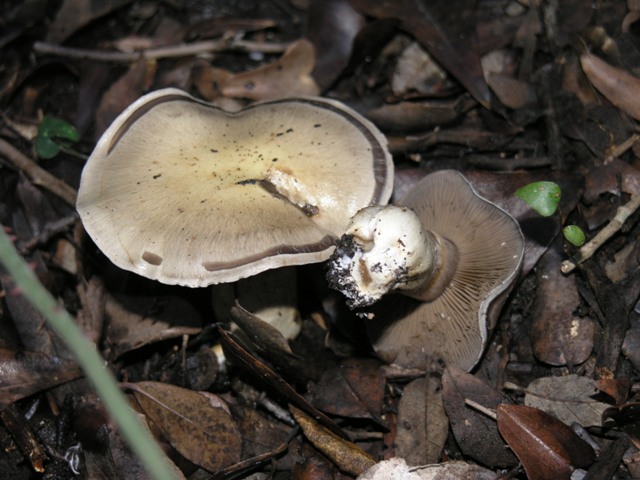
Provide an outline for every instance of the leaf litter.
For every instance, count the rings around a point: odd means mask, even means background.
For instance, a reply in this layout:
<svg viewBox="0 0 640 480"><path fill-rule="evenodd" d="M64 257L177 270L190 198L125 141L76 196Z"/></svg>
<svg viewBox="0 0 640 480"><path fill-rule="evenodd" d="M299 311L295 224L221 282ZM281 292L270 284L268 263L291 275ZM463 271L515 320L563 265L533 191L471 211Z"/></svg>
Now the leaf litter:
<svg viewBox="0 0 640 480"><path fill-rule="evenodd" d="M598 10L579 0L560 2L380 2L361 0L250 2L149 2L64 0L53 6L37 1L1 5L3 66L0 70L0 220L41 280L75 318L126 386L135 386L131 399L171 456L177 477L342 478L494 478L504 469L517 478L561 477L586 471L595 478L633 478L639 475L638 387L640 328L637 200L639 193L637 26L640 16L636 2L600 2ZM235 306L241 325L230 334L231 302L221 314L212 304L212 292L160 285L116 269L98 252L82 230L73 206L82 166L100 134L121 111L144 93L166 87L179 87L232 112L261 99L319 95L341 100L375 123L386 134L394 157L396 198L428 172L446 168L462 170L478 192L516 217L526 238L523 274L505 305L479 366L471 373L433 367L425 371L403 371L373 358L362 324L324 284L321 266L298 269L295 334L283 336L254 318L250 299ZM4 396L0 432L5 441L0 468L15 480L33 478L36 471L67 478L79 457L85 462L79 478L144 475L65 348L6 275L1 275L0 382ZM514 193L532 182L553 182L561 188L558 211L545 218L528 208ZM559 232L570 223L587 233L584 248L565 242ZM560 274L560 265L571 260L573 272Z"/></svg>

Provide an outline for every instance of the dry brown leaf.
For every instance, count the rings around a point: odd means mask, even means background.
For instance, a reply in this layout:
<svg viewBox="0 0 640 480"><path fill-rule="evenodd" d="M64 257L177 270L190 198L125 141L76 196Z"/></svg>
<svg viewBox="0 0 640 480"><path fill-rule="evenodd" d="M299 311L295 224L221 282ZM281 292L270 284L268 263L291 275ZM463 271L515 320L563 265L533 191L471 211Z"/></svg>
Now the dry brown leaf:
<svg viewBox="0 0 640 480"><path fill-rule="evenodd" d="M53 23L49 26L47 40L56 43L61 43L79 29L88 24L92 21L113 11L131 2L133 0L65 0L57 13Z"/></svg>
<svg viewBox="0 0 640 480"><path fill-rule="evenodd" d="M574 313L580 304L580 299L575 281L575 276L568 276L561 273L559 266L565 256L559 240L549 248L540 261L536 269L537 285L537 295L533 304L531 337L533 345L533 352L537 359L545 363L556 366L581 364L587 359L593 350L596 323L587 317L580 317Z"/></svg>
<svg viewBox="0 0 640 480"><path fill-rule="evenodd" d="M20 399L69 381L82 376L82 371L75 362L39 353L14 351L4 348L0 348L0 410Z"/></svg>
<svg viewBox="0 0 640 480"><path fill-rule="evenodd" d="M141 460L135 455L116 429L105 429L96 435L103 438L109 453L98 453L99 449L86 448L83 452L85 456L89 455L86 479L97 480L122 479L151 480ZM164 455L164 459L175 480L186 480L184 474L168 456ZM137 413L143 429L151 436L153 435L145 421L144 415ZM95 435L88 441L95 441Z"/></svg>
<svg viewBox="0 0 640 480"><path fill-rule="evenodd" d="M562 90L574 94L580 101L582 105L594 104L598 102L598 95L585 76L581 67L580 62L578 57L567 57L566 61L563 67Z"/></svg>
<svg viewBox="0 0 640 480"><path fill-rule="evenodd" d="M291 44L280 59L274 63L258 68L254 70L233 75L225 79L222 85L222 92L224 96L247 98L255 100L273 99L298 96L312 96L320 94L320 89L311 76L312 71L315 65L315 53L313 45L307 39L301 39Z"/></svg>
<svg viewBox="0 0 640 480"><path fill-rule="evenodd" d="M606 394L614 400L616 404L621 404L625 402L629 395L632 383L630 378L602 378L593 382L594 387Z"/></svg>
<svg viewBox="0 0 640 480"><path fill-rule="evenodd" d="M421 465L435 463L439 460L449 431L449 422L444 410L442 390L439 379L433 378L418 378L407 385L404 389L398 407L397 430L395 442L397 455L405 459L409 465Z"/></svg>
<svg viewBox="0 0 640 480"><path fill-rule="evenodd" d="M193 87L198 88L196 81L196 73L199 68L208 68L206 60L199 58L191 58L178 59L171 68L159 71L154 84L158 89L165 88L177 88L186 91L191 91ZM198 90L202 98L209 100L203 93Z"/></svg>
<svg viewBox="0 0 640 480"><path fill-rule="evenodd" d="M142 58L131 65L128 71L111 85L107 91L103 94L100 104L96 113L96 125L95 132L96 138L101 135L116 117L127 107L136 100L149 89L153 82L155 76L157 64L154 60L149 60Z"/></svg>
<svg viewBox="0 0 640 480"><path fill-rule="evenodd" d="M471 458L493 468L513 467L517 464L517 460L509 450L502 448L504 443L498 432L496 424L494 420L467 405L465 400L472 400L486 408L493 410L500 404L511 401L495 389L474 376L461 370L451 367L446 367L442 380L445 411L448 416L455 439L462 450Z"/></svg>
<svg viewBox="0 0 640 480"><path fill-rule="evenodd" d="M380 416L382 410L385 382L380 367L381 363L373 359L366 360L353 358L342 362L340 366L326 371L313 389L313 405L324 412L350 418L363 418L372 420L380 424L384 423Z"/></svg>
<svg viewBox="0 0 640 480"><path fill-rule="evenodd" d="M106 304L106 314L108 318L108 323L106 329L106 337L111 347L110 358L117 358L125 353L155 342L188 335L194 335L200 332L201 328L197 326L201 321L199 314L192 305L185 300L177 297L142 297L120 295L116 297L108 297Z"/></svg>
<svg viewBox="0 0 640 480"><path fill-rule="evenodd" d="M339 472L337 467L323 456L313 454L309 456L304 456L304 463L298 462L294 465L291 471L291 480L343 480L347 477ZM308 451L312 449L312 447L308 447Z"/></svg>
<svg viewBox="0 0 640 480"><path fill-rule="evenodd" d="M76 316L76 322L81 328L85 336L91 339L95 344L99 344L103 338L103 334L105 315L105 308L107 296L107 292L103 283L99 277L95 276L86 282L79 283L76 289L81 306Z"/></svg>
<svg viewBox="0 0 640 480"><path fill-rule="evenodd" d="M133 384L125 384L125 386L132 389L135 397L144 412L176 450L189 460L211 472L216 472L239 461L241 457L242 439L235 423L226 407L213 406L210 399L201 393L171 385L155 382L140 382ZM219 405L225 404L220 400Z"/></svg>
<svg viewBox="0 0 640 480"><path fill-rule="evenodd" d="M640 120L640 79L621 69L613 66L593 54L585 53L580 58L583 70L594 86L612 103L637 120Z"/></svg>
<svg viewBox="0 0 640 480"><path fill-rule="evenodd" d="M251 340L255 344L261 349L268 351L272 350L284 355L294 355L287 340L278 329L245 309L237 301L235 305L231 307L231 316L235 322L240 328Z"/></svg>
<svg viewBox="0 0 640 480"><path fill-rule="evenodd" d="M52 258L53 264L70 274L75 275L78 273L77 262L77 252L74 244L63 238L56 243L56 250Z"/></svg>
<svg viewBox="0 0 640 480"><path fill-rule="evenodd" d="M610 405L595 400L591 397L598 392L589 378L572 374L561 377L542 377L532 381L527 387L527 392L525 396L525 404L542 410L554 416L568 425L574 422L586 427L591 426L600 426L602 422L602 414Z"/></svg>
<svg viewBox="0 0 640 480"><path fill-rule="evenodd" d="M424 49L416 42L412 42L402 53L399 57L396 66L391 82L391 87L394 94L399 97L412 93L415 94L427 95L437 93L447 81L447 74L442 69Z"/></svg>
<svg viewBox="0 0 640 480"><path fill-rule="evenodd" d="M349 60L354 40L365 23L364 17L355 11L348 0L325 0L311 2L307 16L306 37L313 43L316 53L316 63L313 73L314 78L322 88L328 87L339 77Z"/></svg>
<svg viewBox="0 0 640 480"><path fill-rule="evenodd" d="M497 418L498 429L509 445L521 461L529 480L543 480L548 479L569 480L573 471L576 467L583 468L588 467L595 459L595 454L592 448L566 425L556 418L540 410L522 405L498 405Z"/></svg>
<svg viewBox="0 0 640 480"><path fill-rule="evenodd" d="M585 185L584 200L588 203L592 203L597 201L598 197L604 193L609 193L613 195L618 195L621 188L623 192L633 195L640 194L640 169L629 164L619 159L615 158L609 161L606 165L591 169L585 176Z"/></svg>
<svg viewBox="0 0 640 480"><path fill-rule="evenodd" d="M519 73L517 72L518 62L515 57L514 51L509 49L498 49L490 52L482 57L481 62L485 79L491 89L496 95L502 104L513 109L523 108L536 102L536 96L534 88L528 83L516 77ZM536 36L534 33L533 37L535 40Z"/></svg>
<svg viewBox="0 0 640 480"><path fill-rule="evenodd" d="M359 475L368 468L375 464L374 458L352 442L339 437L315 421L301 410L290 404L290 410L296 421L300 426L306 438L319 450L334 462L334 464L344 472L354 475Z"/></svg>
<svg viewBox="0 0 640 480"><path fill-rule="evenodd" d="M401 102L394 104L386 104L368 111L365 115L380 128L386 131L397 131L406 134L411 132L424 131L435 126L442 126L453 123L461 117L475 102L468 98L462 97L453 101L439 101Z"/></svg>
<svg viewBox="0 0 640 480"><path fill-rule="evenodd" d="M215 100L221 96L220 87L225 81L233 75L232 73L224 69L215 67L205 63L196 65L190 70L191 74L191 80L194 86L202 97L207 100L211 101Z"/></svg>
<svg viewBox="0 0 640 480"><path fill-rule="evenodd" d="M509 76L496 73L488 75L487 82L489 86L504 105L510 108L515 109L523 108L529 105L535 104L536 100L536 95L532 86L528 83Z"/></svg>
<svg viewBox="0 0 640 480"><path fill-rule="evenodd" d="M270 415L265 415L251 405L234 404L236 405L230 405L233 417L236 421L239 429L245 442L243 448L243 457L254 457L276 449L280 445L286 442L288 437L291 433L292 428L276 420ZM278 459L278 463L282 460L283 459Z"/></svg>
<svg viewBox="0 0 640 480"><path fill-rule="evenodd" d="M14 294L9 294L4 296L4 301L6 305L6 310L10 315L16 327L21 342L28 351L36 352L43 355L59 356L65 360L71 361L72 355L63 344L61 339L50 330L44 317L39 311L24 295ZM8 275L0 274L0 284L5 291L10 292L14 287L14 282Z"/></svg>

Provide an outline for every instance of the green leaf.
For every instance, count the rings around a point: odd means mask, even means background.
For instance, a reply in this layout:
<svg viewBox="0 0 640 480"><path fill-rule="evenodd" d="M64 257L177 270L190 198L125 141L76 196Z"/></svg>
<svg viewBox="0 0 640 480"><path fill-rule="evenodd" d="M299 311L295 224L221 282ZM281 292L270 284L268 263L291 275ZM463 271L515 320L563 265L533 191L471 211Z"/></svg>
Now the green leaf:
<svg viewBox="0 0 640 480"><path fill-rule="evenodd" d="M533 209L541 215L546 217L554 214L561 197L561 191L559 185L553 182L543 181L531 183L517 190L515 194L529 205Z"/></svg>
<svg viewBox="0 0 640 480"><path fill-rule="evenodd" d="M39 158L45 159L49 159L55 157L60 151L62 147L49 138L42 136L37 136L35 142L35 146L36 152Z"/></svg>
<svg viewBox="0 0 640 480"><path fill-rule="evenodd" d="M45 116L40 124L37 136L35 140L35 147L37 155L43 159L48 159L52 158L59 153L62 149L78 141L80 137L74 126L63 120L55 117Z"/></svg>
<svg viewBox="0 0 640 480"><path fill-rule="evenodd" d="M568 241L575 246L578 247L582 246L586 240L586 236L583 230L579 227L575 225L570 225L563 228L563 234Z"/></svg>

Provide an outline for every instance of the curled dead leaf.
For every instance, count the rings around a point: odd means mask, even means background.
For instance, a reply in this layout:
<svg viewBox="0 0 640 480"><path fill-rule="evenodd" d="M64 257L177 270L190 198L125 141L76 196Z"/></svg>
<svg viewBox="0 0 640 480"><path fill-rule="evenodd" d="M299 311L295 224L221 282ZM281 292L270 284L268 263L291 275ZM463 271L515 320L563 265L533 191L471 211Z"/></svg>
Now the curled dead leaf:
<svg viewBox="0 0 640 480"><path fill-rule="evenodd" d="M593 85L612 103L628 114L636 120L640 119L640 79L621 69L613 66L593 54L585 53L580 58L582 68L585 73Z"/></svg>
<svg viewBox="0 0 640 480"><path fill-rule="evenodd" d="M536 95L532 86L526 82L515 78L500 74L493 73L488 75L487 82L489 86L503 104L508 107L514 109L523 108L536 102Z"/></svg>
<svg viewBox="0 0 640 480"><path fill-rule="evenodd" d="M222 92L224 96L247 98L255 100L260 100L299 96L312 96L320 94L320 89L311 76L312 71L315 65L315 48L307 39L301 39L291 44L280 59L274 63L263 66L256 69L231 76L224 80L222 87Z"/></svg>
<svg viewBox="0 0 640 480"><path fill-rule="evenodd" d="M345 472L354 475L359 475L370 467L375 464L374 458L355 444L339 437L332 432L315 421L301 410L290 404L290 410L296 421L300 426L306 438L317 448L333 461L336 466Z"/></svg>
<svg viewBox="0 0 640 480"><path fill-rule="evenodd" d="M5 408L14 402L20 399L69 381L81 376L82 372L79 366L73 361L35 352L20 352L0 347L0 410Z"/></svg>

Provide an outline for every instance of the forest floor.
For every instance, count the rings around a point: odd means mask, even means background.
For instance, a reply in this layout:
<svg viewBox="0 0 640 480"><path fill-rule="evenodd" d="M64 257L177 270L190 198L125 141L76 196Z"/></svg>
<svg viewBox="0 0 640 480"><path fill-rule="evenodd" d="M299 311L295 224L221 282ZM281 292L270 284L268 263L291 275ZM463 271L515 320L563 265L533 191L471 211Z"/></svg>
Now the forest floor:
<svg viewBox="0 0 640 480"><path fill-rule="evenodd" d="M353 478L640 478L640 241L640 142L640 3L615 0L451 0L447 2L355 0L168 0L161 2L121 0L0 1L0 222L41 282L76 321L101 354L172 463L176 478L330 479ZM517 220L524 237L523 262L501 309L482 297L480 305L463 308L480 343L472 365L439 348L451 337L444 320L405 349L424 353L422 364L379 353L367 312L348 310L343 296L327 287L324 262L298 266L294 276L277 277L278 269L237 282L193 288L162 283L117 267L104 252L110 242L88 236L75 206L84 165L106 130L114 147L121 137L107 129L118 116L143 95L172 86L228 112L237 112L254 103L293 97L323 97L340 102L374 124L386 137L396 173L379 181L394 185L390 201L397 204L422 179L441 169L461 172L478 194ZM68 349L4 271L0 271L0 477L13 479L150 478L123 440ZM542 217L515 193L534 182L553 182L561 191L557 211ZM395 294L389 318L380 308L375 315L398 322L420 303ZM289 298L277 306L278 332L263 323L260 303L275 304L276 286ZM572 225L596 242L580 248L569 242L562 228ZM183 134L170 123L148 143L179 141ZM361 187L366 175L355 174L344 183L344 194ZM174 204L175 198L140 198L140 205ZM194 215L190 223L203 228L214 221ZM452 210L445 206L435 214L449 221ZM147 262L156 265L164 259L145 251ZM172 195L182 198L197 187L187 186ZM256 219L248 229L262 239ZM137 229L141 214L124 223ZM307 203L300 208L310 217L316 214ZM220 232L236 224L230 215ZM234 301L262 318L234 307Z"/></svg>

